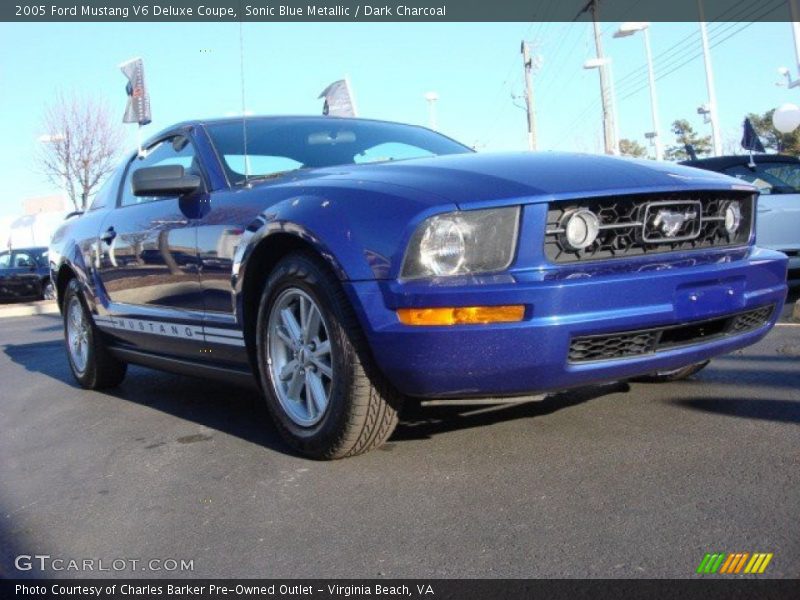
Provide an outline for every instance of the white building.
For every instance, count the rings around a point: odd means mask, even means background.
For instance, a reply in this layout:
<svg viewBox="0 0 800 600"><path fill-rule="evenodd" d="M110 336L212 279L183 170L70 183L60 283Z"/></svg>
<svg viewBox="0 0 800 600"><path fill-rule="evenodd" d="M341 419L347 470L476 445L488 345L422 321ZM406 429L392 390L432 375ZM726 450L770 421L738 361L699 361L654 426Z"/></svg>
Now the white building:
<svg viewBox="0 0 800 600"><path fill-rule="evenodd" d="M59 195L26 198L23 202L23 214L0 219L0 246L4 249L25 247L48 246L53 233L69 212L66 208L66 203L63 197Z"/></svg>

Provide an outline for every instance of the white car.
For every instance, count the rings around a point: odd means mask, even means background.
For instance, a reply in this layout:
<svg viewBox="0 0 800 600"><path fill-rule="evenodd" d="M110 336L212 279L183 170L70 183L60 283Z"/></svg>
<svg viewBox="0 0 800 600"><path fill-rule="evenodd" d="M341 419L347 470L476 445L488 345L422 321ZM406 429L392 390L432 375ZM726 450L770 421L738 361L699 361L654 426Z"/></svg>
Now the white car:
<svg viewBox="0 0 800 600"><path fill-rule="evenodd" d="M723 173L741 179L758 187L760 191L757 207L756 230L758 246L784 252L789 258L789 280L800 280L800 159L794 156L782 155L757 154L751 159L749 155L715 157L684 162L685 165Z"/></svg>

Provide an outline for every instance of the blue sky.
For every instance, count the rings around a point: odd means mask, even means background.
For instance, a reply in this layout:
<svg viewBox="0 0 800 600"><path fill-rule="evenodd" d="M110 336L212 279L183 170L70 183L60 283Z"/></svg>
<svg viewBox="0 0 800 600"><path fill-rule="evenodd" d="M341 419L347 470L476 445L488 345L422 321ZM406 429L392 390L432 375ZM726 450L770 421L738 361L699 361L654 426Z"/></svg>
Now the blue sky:
<svg viewBox="0 0 800 600"><path fill-rule="evenodd" d="M511 94L522 94L522 73L519 47L522 37L535 43L543 63L534 77L540 149L599 151L602 143L598 74L581 68L583 61L594 54L589 23L349 24L300 24L248 23L244 25L246 108L258 114L318 114L321 109L320 92L329 82L349 74L361 116L427 124L427 106L422 94L432 89L439 93L438 120L440 131L484 151L526 149L525 113L512 102ZM221 116L241 109L238 23L179 24L0 24L0 175L4 184L0 216L18 213L23 198L57 191L36 170L33 159L41 129L42 108L57 90L101 97L122 116L125 103L125 79L116 65L134 56L143 56L155 120L145 130L148 135L181 119ZM800 102L799 91L776 86L779 66L790 66L796 72L790 23L727 24L710 24L718 101L724 141L732 148L740 136L741 121L746 112L762 112L786 102ZM694 23L653 23L650 31L657 72L662 130L666 144L673 141L666 128L676 118L688 118L700 132L709 132L695 108L707 100L702 58L691 58L700 52L698 26ZM613 39L616 22L603 25L605 53L613 59L620 135L645 143L644 132L651 130L649 98L644 75L636 76L645 63L641 36ZM135 143L134 127L127 126L131 146ZM666 76L667 71L688 60L685 65ZM663 53L678 43L669 55Z"/></svg>

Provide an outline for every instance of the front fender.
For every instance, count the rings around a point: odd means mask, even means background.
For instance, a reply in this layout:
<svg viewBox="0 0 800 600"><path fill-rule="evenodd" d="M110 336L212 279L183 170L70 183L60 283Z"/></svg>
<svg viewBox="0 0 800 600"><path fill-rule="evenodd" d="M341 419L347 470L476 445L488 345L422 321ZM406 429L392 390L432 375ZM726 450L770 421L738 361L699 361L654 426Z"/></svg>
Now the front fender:
<svg viewBox="0 0 800 600"><path fill-rule="evenodd" d="M66 268L77 278L86 301L90 310L96 313L98 301L95 283L95 276L91 268L92 253L95 248L99 226L105 214L100 211L96 211L63 223L55 232L51 241L48 254L49 258L51 279L56 284L57 290L61 287L59 277L63 276ZM57 299L60 308L63 299L59 292Z"/></svg>
<svg viewBox="0 0 800 600"><path fill-rule="evenodd" d="M91 278L91 272L85 262L83 254L78 245L72 240L68 240L61 249L55 250L55 260L51 260L50 264L51 272L51 279L56 285L58 295L57 302L60 308L62 307L63 299L60 289L64 289L59 284L66 268L78 281L86 301L91 312L95 313L97 300ZM50 255L54 253L51 248Z"/></svg>
<svg viewBox="0 0 800 600"><path fill-rule="evenodd" d="M431 203L429 199L408 198L407 189L404 194L381 191L365 186L362 190L353 185L346 188L333 187L320 191L292 196L265 209L247 227L236 253L233 267L234 289L239 292L247 270L248 260L258 246L274 235L290 235L296 237L315 249L342 281L358 281L393 278L397 276L408 239L418 223L431 214L457 209L452 203Z"/></svg>

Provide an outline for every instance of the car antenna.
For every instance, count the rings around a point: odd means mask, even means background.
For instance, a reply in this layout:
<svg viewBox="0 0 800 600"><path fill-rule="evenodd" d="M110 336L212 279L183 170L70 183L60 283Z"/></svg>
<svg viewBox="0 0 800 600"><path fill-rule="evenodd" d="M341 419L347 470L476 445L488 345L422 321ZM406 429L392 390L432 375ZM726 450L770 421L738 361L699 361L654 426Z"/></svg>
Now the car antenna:
<svg viewBox="0 0 800 600"><path fill-rule="evenodd" d="M246 107L245 86L244 57L243 32L243 21L239 20L240 67L241 97L242 126L243 138L244 172L244 183L245 187L249 187L249 161L247 145L247 133L246 114L245 105Z"/></svg>

